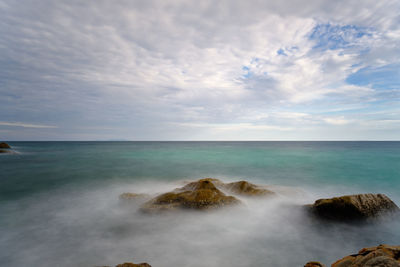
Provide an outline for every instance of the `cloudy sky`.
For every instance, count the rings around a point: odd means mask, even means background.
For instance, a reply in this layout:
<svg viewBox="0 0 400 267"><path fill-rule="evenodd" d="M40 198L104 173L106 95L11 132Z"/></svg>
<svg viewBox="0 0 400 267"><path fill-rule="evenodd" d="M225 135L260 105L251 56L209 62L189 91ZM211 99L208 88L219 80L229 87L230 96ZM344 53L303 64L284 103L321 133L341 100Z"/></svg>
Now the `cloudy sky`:
<svg viewBox="0 0 400 267"><path fill-rule="evenodd" d="M335 1L297 0L231 1L158 1L144 0L94 1L0 0L0 139L7 140L400 140L400 0Z"/></svg>

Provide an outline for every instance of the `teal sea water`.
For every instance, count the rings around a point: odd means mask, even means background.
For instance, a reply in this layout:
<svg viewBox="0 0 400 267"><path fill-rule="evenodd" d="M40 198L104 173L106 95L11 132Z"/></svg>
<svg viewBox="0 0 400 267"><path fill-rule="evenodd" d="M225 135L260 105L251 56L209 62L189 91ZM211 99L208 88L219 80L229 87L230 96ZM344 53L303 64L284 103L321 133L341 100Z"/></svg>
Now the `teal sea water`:
<svg viewBox="0 0 400 267"><path fill-rule="evenodd" d="M19 154L0 154L0 242L0 262L6 266L83 266L110 265L130 261L140 262L147 261L154 267L169 266L300 266L309 260L320 260L328 264L363 247L377 245L381 243L400 244L400 224L396 221L386 221L355 227L347 225L319 225L312 222L293 206L311 203L319 198L356 193L384 193L400 205L400 142L8 142ZM193 213L161 216L146 216L137 212L135 204L129 207L123 206L118 202L118 195L124 192L133 192L155 194L176 188L184 181L197 179L203 177L214 177L226 181L247 180L254 183L276 186L288 191L278 200L245 200L247 208L204 214Z"/></svg>

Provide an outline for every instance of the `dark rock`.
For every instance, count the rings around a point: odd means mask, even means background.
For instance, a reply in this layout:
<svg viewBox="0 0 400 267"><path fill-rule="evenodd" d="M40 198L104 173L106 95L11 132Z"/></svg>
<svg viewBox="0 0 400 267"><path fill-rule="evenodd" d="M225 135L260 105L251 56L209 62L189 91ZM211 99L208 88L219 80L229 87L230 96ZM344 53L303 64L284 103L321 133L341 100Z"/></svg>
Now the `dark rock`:
<svg viewBox="0 0 400 267"><path fill-rule="evenodd" d="M357 254L350 255L343 258L337 261L330 266L335 267L400 267L400 246L380 245L376 247L366 248L361 249Z"/></svg>
<svg viewBox="0 0 400 267"><path fill-rule="evenodd" d="M0 145L0 149L11 149L11 148L7 143L3 142L1 142Z"/></svg>
<svg viewBox="0 0 400 267"><path fill-rule="evenodd" d="M352 195L337 197L329 199L319 199L312 205L308 206L311 212L318 217L324 219L347 222L348 221L365 220L371 218L376 218L384 214L400 211L399 209L393 201L384 194L360 194L358 195Z"/></svg>
<svg viewBox="0 0 400 267"><path fill-rule="evenodd" d="M141 211L146 212L156 212L182 209L205 210L218 208L235 205L241 202L233 196L227 196L214 185L215 181L209 177L205 179L202 179L196 182L190 183L183 187L174 190L174 191L162 194L147 202L142 205Z"/></svg>

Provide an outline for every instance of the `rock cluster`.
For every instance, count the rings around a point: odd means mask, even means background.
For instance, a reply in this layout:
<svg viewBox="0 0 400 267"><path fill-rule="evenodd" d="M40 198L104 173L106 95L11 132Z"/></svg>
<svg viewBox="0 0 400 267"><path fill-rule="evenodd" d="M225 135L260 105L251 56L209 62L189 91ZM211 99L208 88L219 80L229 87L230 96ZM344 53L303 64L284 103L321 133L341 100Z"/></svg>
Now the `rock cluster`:
<svg viewBox="0 0 400 267"><path fill-rule="evenodd" d="M181 209L186 209L203 210L235 205L241 202L235 197L226 195L214 185L213 179L209 179L202 179L196 182L190 183L183 187L167 193L158 196L143 204L140 211L147 212L154 212L167 211Z"/></svg>
<svg viewBox="0 0 400 267"><path fill-rule="evenodd" d="M399 209L393 201L384 194L360 194L356 195L350 195L332 198L330 199L318 199L314 204L309 206L312 213L318 217L324 219L347 222L350 221L360 221L373 218L377 218L385 214L399 211Z"/></svg>
<svg viewBox="0 0 400 267"><path fill-rule="evenodd" d="M376 247L365 248L361 249L357 254L350 255L343 258L333 263L330 267L400 267L400 246L380 245ZM316 267L325 266L318 262L309 262L303 267Z"/></svg>
<svg viewBox="0 0 400 267"><path fill-rule="evenodd" d="M361 249L357 254L350 255L343 258L339 260L332 264L332 267L360 267L358 266L369 267L377 266L384 267L400 267L400 246L380 245L376 247L365 248Z"/></svg>

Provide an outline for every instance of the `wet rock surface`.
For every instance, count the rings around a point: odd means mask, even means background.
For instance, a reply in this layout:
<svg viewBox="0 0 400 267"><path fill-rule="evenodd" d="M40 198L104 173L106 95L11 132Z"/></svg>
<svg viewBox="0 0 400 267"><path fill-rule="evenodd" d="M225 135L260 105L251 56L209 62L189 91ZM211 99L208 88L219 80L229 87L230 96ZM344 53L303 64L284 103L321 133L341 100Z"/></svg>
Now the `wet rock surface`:
<svg viewBox="0 0 400 267"><path fill-rule="evenodd" d="M320 218L329 220L346 222L351 221L364 221L362 220L377 218L386 214L391 214L400 211L398 207L390 198L383 194L360 194L356 195L350 195L332 198L330 199L319 199L312 205L307 206L312 213L312 214Z"/></svg>

